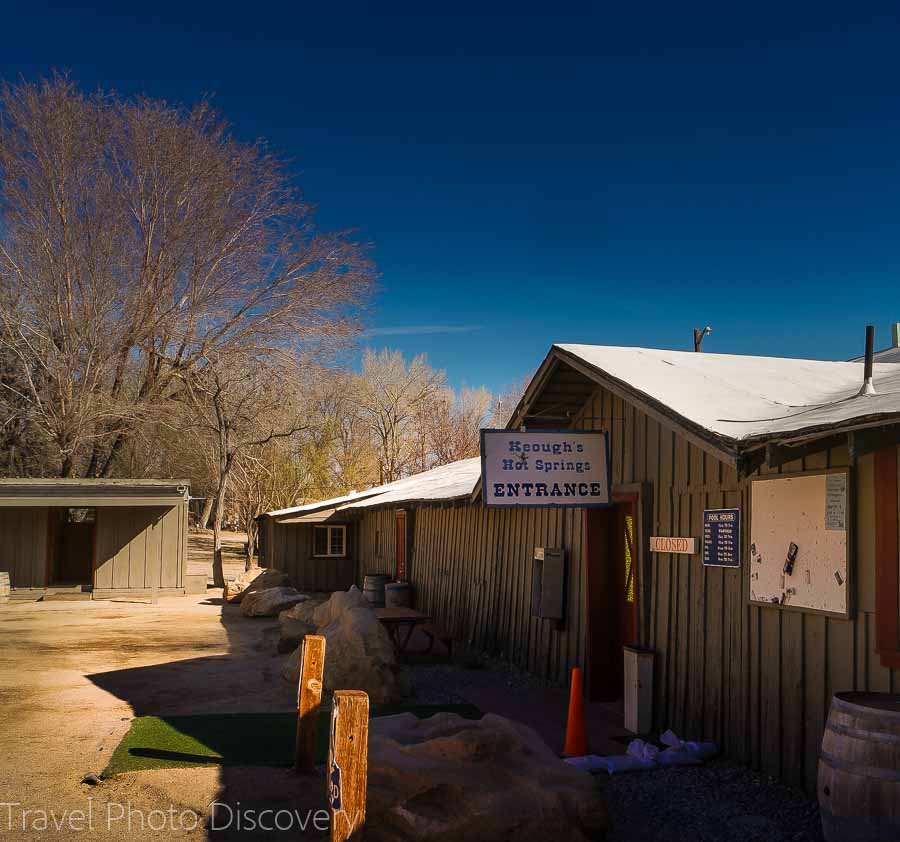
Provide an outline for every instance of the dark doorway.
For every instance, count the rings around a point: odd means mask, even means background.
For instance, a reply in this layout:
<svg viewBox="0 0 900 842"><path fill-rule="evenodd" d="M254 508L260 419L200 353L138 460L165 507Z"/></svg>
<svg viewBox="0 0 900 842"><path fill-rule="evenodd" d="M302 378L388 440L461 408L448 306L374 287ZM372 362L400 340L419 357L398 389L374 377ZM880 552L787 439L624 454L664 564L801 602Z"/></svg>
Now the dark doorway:
<svg viewBox="0 0 900 842"><path fill-rule="evenodd" d="M96 508L66 508L52 511L54 561L53 566L53 584L92 584L96 530Z"/></svg>
<svg viewBox="0 0 900 842"><path fill-rule="evenodd" d="M611 508L586 510L587 563L587 607L588 697L595 700L614 701L622 697L623 686L623 645L635 645L638 641L638 599L636 529L635 519L636 499L620 499Z"/></svg>
<svg viewBox="0 0 900 842"><path fill-rule="evenodd" d="M395 515L395 540L396 558L395 579L398 581L406 581L407 577L407 514L405 510L396 510Z"/></svg>

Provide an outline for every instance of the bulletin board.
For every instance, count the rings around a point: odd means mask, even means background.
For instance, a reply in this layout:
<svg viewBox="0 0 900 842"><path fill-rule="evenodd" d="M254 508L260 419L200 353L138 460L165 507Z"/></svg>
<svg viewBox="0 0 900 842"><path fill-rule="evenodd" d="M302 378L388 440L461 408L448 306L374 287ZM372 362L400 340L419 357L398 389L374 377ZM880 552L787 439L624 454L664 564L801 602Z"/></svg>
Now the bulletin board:
<svg viewBox="0 0 900 842"><path fill-rule="evenodd" d="M849 614L849 560L850 478L848 469L754 478L751 484L751 507L749 596L752 603L819 612L846 618Z"/></svg>

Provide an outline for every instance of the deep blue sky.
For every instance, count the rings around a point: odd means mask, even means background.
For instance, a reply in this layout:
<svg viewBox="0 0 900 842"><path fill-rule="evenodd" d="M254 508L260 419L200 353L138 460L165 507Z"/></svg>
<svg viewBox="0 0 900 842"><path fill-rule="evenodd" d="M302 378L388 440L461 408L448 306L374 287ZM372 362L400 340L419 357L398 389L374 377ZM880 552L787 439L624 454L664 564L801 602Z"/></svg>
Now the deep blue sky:
<svg viewBox="0 0 900 842"><path fill-rule="evenodd" d="M33 0L5 7L0 38L0 78L66 69L83 84L191 103L209 91L242 138L264 137L293 160L306 195L319 204L322 226L355 228L373 244L382 279L368 342L426 354L456 382L497 388L533 370L553 341L691 348L691 327L712 324L707 350L840 358L861 353L866 321L878 325L878 347L887 344L889 322L900 319L900 21L897 3L643 3L448 4L332 3L203 3L54 6ZM441 325L467 329L463 332L432 332Z"/></svg>

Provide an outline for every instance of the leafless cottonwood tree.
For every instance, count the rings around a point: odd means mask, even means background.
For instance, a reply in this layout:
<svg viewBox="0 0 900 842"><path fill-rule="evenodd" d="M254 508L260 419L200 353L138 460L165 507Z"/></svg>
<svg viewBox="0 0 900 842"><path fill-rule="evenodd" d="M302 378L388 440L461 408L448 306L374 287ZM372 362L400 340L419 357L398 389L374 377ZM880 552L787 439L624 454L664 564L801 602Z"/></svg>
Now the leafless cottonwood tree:
<svg viewBox="0 0 900 842"><path fill-rule="evenodd" d="M368 424L372 432L379 465L379 481L383 483L392 482L410 473L416 459L414 429L417 416L428 403L441 393L445 386L444 374L431 368L423 355L415 357L408 364L400 352L385 349L380 352L368 350L364 354L355 398L359 408L359 414Z"/></svg>
<svg viewBox="0 0 900 842"><path fill-rule="evenodd" d="M425 405L418 419L421 442L421 461L417 468L422 470L478 455L480 451L480 432L490 418L493 399L491 393L482 387L477 389L463 388L458 393L451 389L446 389Z"/></svg>
<svg viewBox="0 0 900 842"><path fill-rule="evenodd" d="M184 387L198 377L195 393L215 397L217 371L210 361L268 352L308 352L354 333L354 315L371 290L373 271L364 249L345 233L322 233L313 226L311 207L301 199L284 165L261 143L243 144L206 102L190 110L147 98L125 99L109 92L86 95L66 76L0 87L0 424L24 426L42 465L31 469L45 474L108 476L139 427L167 414L166 406L187 394Z"/></svg>
<svg viewBox="0 0 900 842"><path fill-rule="evenodd" d="M298 410L296 385L300 378L296 367L276 357L248 354L217 354L209 356L195 374L184 381L185 391L183 402L190 414L186 422L201 446L208 446L216 461L216 484L213 511L213 533L214 541L213 576L216 587L224 586L221 532L229 486L235 471L243 460L243 483L251 486L250 493L259 493L262 476L252 475L255 452L280 439L286 439L307 428L308 423ZM248 553L248 567L252 559L252 547Z"/></svg>

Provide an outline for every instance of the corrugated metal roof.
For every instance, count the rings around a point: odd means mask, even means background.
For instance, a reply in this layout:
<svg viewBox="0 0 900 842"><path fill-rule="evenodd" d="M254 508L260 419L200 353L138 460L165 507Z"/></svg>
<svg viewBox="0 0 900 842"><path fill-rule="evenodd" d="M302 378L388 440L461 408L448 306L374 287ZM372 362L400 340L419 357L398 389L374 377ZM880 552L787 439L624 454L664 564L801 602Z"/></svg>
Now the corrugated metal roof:
<svg viewBox="0 0 900 842"><path fill-rule="evenodd" d="M332 515L336 511L337 513L381 505L423 501L450 501L470 497L480 476L480 456L461 460L387 484L371 488L366 491L320 501L293 508L268 512L268 516L277 517L281 523L318 522L306 517L315 513Z"/></svg>
<svg viewBox="0 0 900 842"><path fill-rule="evenodd" d="M553 347L582 362L604 378L625 385L631 393L671 412L722 439L733 442L746 442L812 433L867 422L900 420L900 364L875 363L874 372L875 395L858 396L863 380L863 365L859 362L839 362L772 357L672 351L646 348L565 344Z"/></svg>
<svg viewBox="0 0 900 842"><path fill-rule="evenodd" d="M480 476L481 466L480 457L474 457L447 464L393 483L374 490L378 492L367 499L342 506L340 510L368 508L389 504L398 504L410 502L441 501L451 501L470 497Z"/></svg>
<svg viewBox="0 0 900 842"><path fill-rule="evenodd" d="M264 513L267 516L279 518L289 515L300 515L304 513L309 513L317 511L323 508L332 507L347 502L364 498L378 492L378 487L360 492L354 491L342 496L272 511Z"/></svg>

